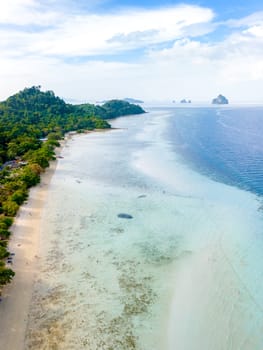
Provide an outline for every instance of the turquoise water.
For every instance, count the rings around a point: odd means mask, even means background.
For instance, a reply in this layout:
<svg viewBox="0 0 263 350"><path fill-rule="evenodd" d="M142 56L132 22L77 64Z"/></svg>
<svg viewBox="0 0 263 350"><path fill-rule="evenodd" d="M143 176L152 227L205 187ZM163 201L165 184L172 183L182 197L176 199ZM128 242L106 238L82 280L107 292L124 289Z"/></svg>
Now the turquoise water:
<svg viewBox="0 0 263 350"><path fill-rule="evenodd" d="M193 163L179 150L176 135L172 126L177 115L174 110L159 109L142 116L120 118L112 124L120 129L73 137L65 147L50 186L49 195L42 221L40 274L35 287L27 338L28 349L84 349L203 350L208 349L221 350L254 349L263 349L263 248L261 199L255 194L224 183L197 171ZM131 215L132 219L118 218L119 212Z"/></svg>

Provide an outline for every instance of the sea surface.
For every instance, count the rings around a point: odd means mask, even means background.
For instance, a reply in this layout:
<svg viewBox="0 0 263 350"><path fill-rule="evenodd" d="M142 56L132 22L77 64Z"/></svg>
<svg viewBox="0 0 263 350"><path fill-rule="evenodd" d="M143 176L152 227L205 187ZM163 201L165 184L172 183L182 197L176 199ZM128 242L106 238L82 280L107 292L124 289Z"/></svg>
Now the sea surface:
<svg viewBox="0 0 263 350"><path fill-rule="evenodd" d="M112 122L114 130L75 136L67 141L52 180L42 220L39 272L32 300L27 336L27 349L157 350L263 350L263 216L262 205L263 183L263 107L236 107L192 108L150 108L147 114L120 118Z"/></svg>

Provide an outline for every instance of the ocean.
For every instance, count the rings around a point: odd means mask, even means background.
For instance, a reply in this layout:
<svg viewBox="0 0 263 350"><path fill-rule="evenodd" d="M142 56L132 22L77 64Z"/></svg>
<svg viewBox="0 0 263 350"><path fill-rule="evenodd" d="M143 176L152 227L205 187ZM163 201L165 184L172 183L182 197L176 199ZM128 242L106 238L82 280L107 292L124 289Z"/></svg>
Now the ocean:
<svg viewBox="0 0 263 350"><path fill-rule="evenodd" d="M75 136L67 141L51 183L42 219L39 272L33 295L27 337L27 348L31 349L154 350L263 350L263 225L262 196L263 108L226 107L210 108L149 108L147 114L116 119L112 122L113 130Z"/></svg>
<svg viewBox="0 0 263 350"><path fill-rule="evenodd" d="M171 119L170 133L169 137L173 140L175 151L181 154L183 158L199 172L209 176L215 180L232 185L259 195L263 195L263 178L262 174L263 164L263 112L262 107L246 108L234 108L228 107L219 109L210 108L202 108L185 111L186 110L177 110L176 114L176 118Z"/></svg>

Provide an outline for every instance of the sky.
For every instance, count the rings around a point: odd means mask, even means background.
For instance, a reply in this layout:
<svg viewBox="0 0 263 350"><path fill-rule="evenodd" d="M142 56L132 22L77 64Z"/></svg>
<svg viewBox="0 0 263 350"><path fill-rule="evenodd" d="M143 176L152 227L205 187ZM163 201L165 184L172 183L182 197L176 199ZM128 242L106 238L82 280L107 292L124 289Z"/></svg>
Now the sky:
<svg viewBox="0 0 263 350"><path fill-rule="evenodd" d="M234 103L263 103L263 0L209 0L191 1L122 0L0 0L0 101L26 87L41 85L43 90L53 90L56 95L73 102L93 102L107 99L128 97L141 99L145 101L178 101L184 98L190 99L194 102L207 102L221 93Z"/></svg>

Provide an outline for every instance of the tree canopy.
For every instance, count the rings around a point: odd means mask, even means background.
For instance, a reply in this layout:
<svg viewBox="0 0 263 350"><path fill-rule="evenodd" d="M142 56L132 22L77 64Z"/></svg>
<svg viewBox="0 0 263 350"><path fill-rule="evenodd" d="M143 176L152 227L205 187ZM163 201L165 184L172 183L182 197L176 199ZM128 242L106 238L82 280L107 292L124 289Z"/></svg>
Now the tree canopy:
<svg viewBox="0 0 263 350"><path fill-rule="evenodd" d="M39 86L35 86L25 89L10 97L5 101L0 103L0 163L22 155L27 151L39 148L41 144L40 139L46 137L51 133L58 133L62 135L66 132L74 130L84 129L109 128L110 126L107 122L102 120L87 112L77 106L65 103L62 99L56 96L53 91L42 92Z"/></svg>
<svg viewBox="0 0 263 350"><path fill-rule="evenodd" d="M145 111L138 105L132 104L126 101L122 100L110 100L100 106L99 105L87 104L83 104L76 106L88 113L102 119L110 119L122 116L141 114L145 113Z"/></svg>

